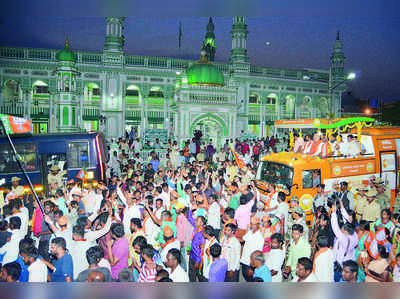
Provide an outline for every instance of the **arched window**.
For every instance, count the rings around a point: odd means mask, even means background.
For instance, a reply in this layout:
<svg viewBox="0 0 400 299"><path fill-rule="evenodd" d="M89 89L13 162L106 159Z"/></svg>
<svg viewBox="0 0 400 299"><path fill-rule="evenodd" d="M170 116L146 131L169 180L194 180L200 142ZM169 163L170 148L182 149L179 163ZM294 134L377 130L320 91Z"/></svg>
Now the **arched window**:
<svg viewBox="0 0 400 299"><path fill-rule="evenodd" d="M266 104L269 105L276 105L277 101L277 97L278 98L276 94L269 94L267 97L267 99Z"/></svg>
<svg viewBox="0 0 400 299"><path fill-rule="evenodd" d="M63 118L63 125L68 126L69 124L69 111L68 107L63 107L63 114L62 112Z"/></svg>
<svg viewBox="0 0 400 299"><path fill-rule="evenodd" d="M258 94L252 93L251 95L250 93L249 100L249 104L257 104L259 99L259 98Z"/></svg>

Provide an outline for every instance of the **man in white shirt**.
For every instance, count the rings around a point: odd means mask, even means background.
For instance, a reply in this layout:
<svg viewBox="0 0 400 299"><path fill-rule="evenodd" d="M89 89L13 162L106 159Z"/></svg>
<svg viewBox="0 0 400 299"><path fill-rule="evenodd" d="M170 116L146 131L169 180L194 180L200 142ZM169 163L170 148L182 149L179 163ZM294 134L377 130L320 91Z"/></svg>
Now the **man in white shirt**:
<svg viewBox="0 0 400 299"><path fill-rule="evenodd" d="M91 184L90 184L86 187L89 189L85 192L84 193L84 198L86 205L85 204L86 212L87 212L89 216L98 211L94 210L96 209L97 203L97 196L93 189Z"/></svg>
<svg viewBox="0 0 400 299"><path fill-rule="evenodd" d="M347 156L354 157L356 157L360 155L361 151L361 146L356 137L350 134L350 135L346 136L348 137L348 141Z"/></svg>
<svg viewBox="0 0 400 299"><path fill-rule="evenodd" d="M319 235L317 239L317 245L319 250L317 252L314 258L313 271L312 271L316 278L317 282L334 282L334 257L333 250L329 248L328 240L327 236L323 235Z"/></svg>
<svg viewBox="0 0 400 299"><path fill-rule="evenodd" d="M28 266L29 278L28 282L38 282L45 283L47 282L48 274L48 270L46 265L39 259L38 260L39 253L38 249L34 247L29 247L24 250L21 253L22 258L24 263Z"/></svg>
<svg viewBox="0 0 400 299"><path fill-rule="evenodd" d="M162 190L163 190L161 194L160 193L160 197L163 201L163 205L165 209L169 209L170 207L170 192L169 187L167 183L163 183L162 186Z"/></svg>
<svg viewBox="0 0 400 299"><path fill-rule="evenodd" d="M215 234L215 235L218 239L220 233L221 227L221 213L220 207L217 201L218 198L216 194L212 194L209 198L208 201L209 205L208 212L208 225L212 226L214 230Z"/></svg>
<svg viewBox="0 0 400 299"><path fill-rule="evenodd" d="M69 251L72 257L73 263L73 267L74 279L77 279L78 275L84 270L88 268L88 262L86 256L86 252L88 249L96 244L85 239L84 236L84 227L77 225L73 227L73 241L71 247Z"/></svg>
<svg viewBox="0 0 400 299"><path fill-rule="evenodd" d="M274 233L271 237L271 248L270 252L264 254L265 260L265 265L270 269L272 278L272 282L282 282L282 266L284 262L285 256L285 251L283 248L283 236L279 233Z"/></svg>
<svg viewBox="0 0 400 299"><path fill-rule="evenodd" d="M315 276L312 272L312 269L313 265L311 259L310 259L306 257L303 257L298 259L298 261L296 269L296 274L292 282L318 282Z"/></svg>
<svg viewBox="0 0 400 299"><path fill-rule="evenodd" d="M229 223L225 225L224 238L221 242L222 248L222 256L228 263L228 270L226 274L225 282L239 282L240 258L241 250L241 246L239 240L235 236L237 230L237 226L233 223Z"/></svg>
<svg viewBox="0 0 400 299"><path fill-rule="evenodd" d="M242 274L244 279L248 282L250 282L252 278L252 275L250 275L249 270L251 269L250 262L250 258L252 253L257 250L262 250L264 245L264 239L260 230L260 220L253 216L250 220L250 230L244 235L243 240L245 241L240 262L242 266Z"/></svg>
<svg viewBox="0 0 400 299"><path fill-rule="evenodd" d="M288 226L288 222L289 208L288 204L286 202L286 196L284 192L278 192L278 197L277 195L278 202L278 206L275 214L279 219L280 217L281 222L283 225L284 230L284 234L286 234Z"/></svg>
<svg viewBox="0 0 400 299"><path fill-rule="evenodd" d="M138 137L133 143L133 145L135 152L139 152L140 151L142 147L140 141L140 140Z"/></svg>
<svg viewBox="0 0 400 299"><path fill-rule="evenodd" d="M14 216L9 219L9 228L11 233L11 237L9 241L5 245L0 248L0 255L5 254L2 261L2 265L4 265L8 263L16 261L18 257L19 253L19 241L25 237L21 231L21 219L18 217Z"/></svg>
<svg viewBox="0 0 400 299"><path fill-rule="evenodd" d="M139 205L137 205L134 198L133 199L133 194L127 194L126 202L127 206L125 207L124 214L123 222L125 234L128 240L129 240L130 234L130 222L132 218L136 218L141 219L141 214Z"/></svg>
<svg viewBox="0 0 400 299"><path fill-rule="evenodd" d="M162 213L164 210L163 203L163 199L161 198L157 198L155 201L155 207L154 216L155 214L156 218L161 219L162 217Z"/></svg>
<svg viewBox="0 0 400 299"><path fill-rule="evenodd" d="M180 266L182 258L180 250L174 248L169 250L167 255L165 264L167 267L167 271L169 272L169 276L172 280L174 282L189 282L189 280L188 273Z"/></svg>

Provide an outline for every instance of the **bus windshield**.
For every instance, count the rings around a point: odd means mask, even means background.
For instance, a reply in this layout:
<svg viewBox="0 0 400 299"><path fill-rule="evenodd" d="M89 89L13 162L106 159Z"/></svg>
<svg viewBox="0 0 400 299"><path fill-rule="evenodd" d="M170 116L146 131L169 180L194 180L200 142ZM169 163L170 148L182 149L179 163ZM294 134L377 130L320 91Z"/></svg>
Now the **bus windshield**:
<svg viewBox="0 0 400 299"><path fill-rule="evenodd" d="M290 194L293 178L293 168L283 164L275 162L269 161L263 161L260 165L257 172L257 180L263 181L267 183L272 183L281 189L286 190Z"/></svg>

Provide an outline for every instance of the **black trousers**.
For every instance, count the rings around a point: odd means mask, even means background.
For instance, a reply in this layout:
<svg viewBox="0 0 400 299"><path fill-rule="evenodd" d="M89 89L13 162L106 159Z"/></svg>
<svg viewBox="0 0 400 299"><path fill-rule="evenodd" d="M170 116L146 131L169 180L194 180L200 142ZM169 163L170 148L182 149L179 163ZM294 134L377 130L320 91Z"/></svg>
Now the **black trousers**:
<svg viewBox="0 0 400 299"><path fill-rule="evenodd" d="M242 263L241 262L242 270L242 275L244 279L245 279L247 283L248 282L252 281L252 276L248 275L250 274L248 273L251 268L251 267Z"/></svg>
<svg viewBox="0 0 400 299"><path fill-rule="evenodd" d="M49 240L40 240L39 243L38 250L40 255L47 261L49 261Z"/></svg>
<svg viewBox="0 0 400 299"><path fill-rule="evenodd" d="M196 282L196 280L200 281L200 282L204 281L205 278L199 273L199 269L195 269L195 261L191 258L189 256L189 264L188 271L189 281L192 282Z"/></svg>
<svg viewBox="0 0 400 299"><path fill-rule="evenodd" d="M239 272L240 272L239 270L235 270L234 275L232 278L228 278L226 275L225 282L239 282Z"/></svg>

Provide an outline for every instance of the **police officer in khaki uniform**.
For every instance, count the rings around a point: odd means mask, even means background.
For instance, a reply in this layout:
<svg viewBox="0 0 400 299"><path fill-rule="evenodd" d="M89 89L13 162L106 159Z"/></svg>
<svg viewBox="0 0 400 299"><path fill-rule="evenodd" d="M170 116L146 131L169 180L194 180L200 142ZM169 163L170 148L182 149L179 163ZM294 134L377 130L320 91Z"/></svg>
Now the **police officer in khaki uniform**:
<svg viewBox="0 0 400 299"><path fill-rule="evenodd" d="M24 190L23 186L19 186L19 181L22 179L18 177L12 177L11 181L12 185L11 191L18 197L23 196L24 194Z"/></svg>
<svg viewBox="0 0 400 299"><path fill-rule="evenodd" d="M50 173L48 175L48 185L57 184L58 188L62 186L62 179L66 172L64 169L64 171L60 171L60 169L57 165L53 165L50 169Z"/></svg>

